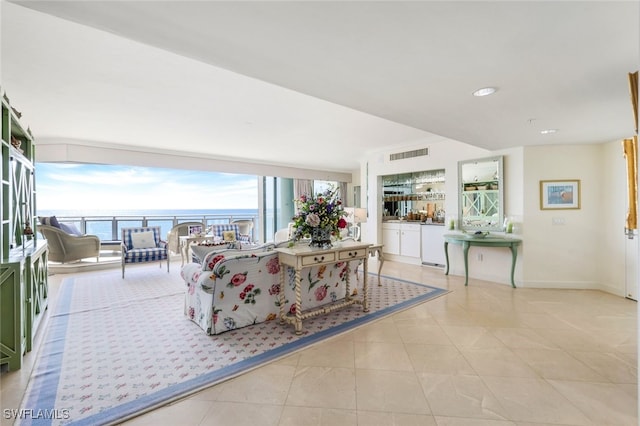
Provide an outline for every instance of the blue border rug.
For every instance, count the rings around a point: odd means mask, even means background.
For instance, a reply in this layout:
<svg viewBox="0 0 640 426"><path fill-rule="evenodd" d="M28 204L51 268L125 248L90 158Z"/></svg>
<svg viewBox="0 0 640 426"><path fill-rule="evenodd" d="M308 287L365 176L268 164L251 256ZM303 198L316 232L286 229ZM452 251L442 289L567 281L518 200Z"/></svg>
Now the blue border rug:
<svg viewBox="0 0 640 426"><path fill-rule="evenodd" d="M214 336L206 336L199 327L184 316L184 285L176 275L149 269L133 269L123 281L116 272L66 278L61 286L54 312L50 317L45 336L21 409L24 417L19 424L31 425L92 425L117 423L241 374L318 342L447 293L448 291L418 283L382 276L382 286L377 286L377 275L370 274L370 312L364 314L360 305L354 305L323 315L307 319L303 323L304 333L297 337L291 325L282 325L276 320L254 325Z"/></svg>

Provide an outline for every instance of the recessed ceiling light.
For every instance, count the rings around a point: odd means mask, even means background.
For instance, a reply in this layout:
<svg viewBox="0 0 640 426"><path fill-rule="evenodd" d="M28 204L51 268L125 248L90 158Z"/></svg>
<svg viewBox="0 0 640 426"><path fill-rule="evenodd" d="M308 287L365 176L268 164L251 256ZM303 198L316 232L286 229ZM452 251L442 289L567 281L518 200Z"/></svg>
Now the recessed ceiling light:
<svg viewBox="0 0 640 426"><path fill-rule="evenodd" d="M486 87L477 90L473 92L473 96L479 97L491 95L497 91L497 89L493 87Z"/></svg>
<svg viewBox="0 0 640 426"><path fill-rule="evenodd" d="M540 133L544 135L548 134L552 134L557 132L559 130L555 129L544 129L546 130L541 130Z"/></svg>

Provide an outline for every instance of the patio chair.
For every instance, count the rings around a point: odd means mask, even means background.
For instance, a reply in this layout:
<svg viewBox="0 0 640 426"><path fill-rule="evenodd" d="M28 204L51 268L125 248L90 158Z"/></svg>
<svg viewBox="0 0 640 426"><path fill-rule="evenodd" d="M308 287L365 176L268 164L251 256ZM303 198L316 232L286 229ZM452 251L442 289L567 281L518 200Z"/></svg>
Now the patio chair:
<svg viewBox="0 0 640 426"><path fill-rule="evenodd" d="M65 263L92 257L99 258L100 250L100 238L94 235L74 235L66 232L59 227L41 224L36 227L47 241L49 252L48 256L50 261Z"/></svg>
<svg viewBox="0 0 640 426"><path fill-rule="evenodd" d="M240 234L245 239L249 241L253 241L252 232L254 224L253 220L249 219L239 219L237 220L233 220L232 223L238 225Z"/></svg>
<svg viewBox="0 0 640 426"><path fill-rule="evenodd" d="M189 231L189 226L201 226L203 231L207 227L201 222L184 222L175 226L168 232L167 237L167 241L168 249L175 254L180 254L181 249L180 244L180 236L187 236Z"/></svg>
<svg viewBox="0 0 640 426"><path fill-rule="evenodd" d="M146 227L124 228L121 229L122 236L121 240L122 250L121 249L122 276L123 280L125 275L125 265L129 263L158 262L162 268L162 261L166 259L167 265L167 272L169 272L169 260L167 242L161 239L161 229L158 225L154 227Z"/></svg>

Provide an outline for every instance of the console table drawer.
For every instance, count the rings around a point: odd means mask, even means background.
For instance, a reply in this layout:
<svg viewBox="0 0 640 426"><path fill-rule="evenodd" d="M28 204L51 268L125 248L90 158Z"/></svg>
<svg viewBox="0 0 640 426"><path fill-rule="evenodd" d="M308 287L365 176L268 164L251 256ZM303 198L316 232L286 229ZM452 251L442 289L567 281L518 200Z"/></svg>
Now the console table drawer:
<svg viewBox="0 0 640 426"><path fill-rule="evenodd" d="M363 249L356 249L343 251L339 252L339 259L342 260L347 260L359 258L364 258L366 255L366 249L362 248Z"/></svg>
<svg viewBox="0 0 640 426"><path fill-rule="evenodd" d="M324 253L315 255L310 255L302 256L301 261L302 266L308 266L318 264L335 261L335 253L333 252Z"/></svg>

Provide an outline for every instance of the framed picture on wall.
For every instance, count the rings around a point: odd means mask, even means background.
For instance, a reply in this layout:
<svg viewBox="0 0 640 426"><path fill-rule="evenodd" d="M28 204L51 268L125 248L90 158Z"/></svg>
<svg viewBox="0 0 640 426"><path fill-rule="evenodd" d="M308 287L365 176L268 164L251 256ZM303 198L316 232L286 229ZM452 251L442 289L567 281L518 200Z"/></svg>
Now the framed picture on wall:
<svg viewBox="0 0 640 426"><path fill-rule="evenodd" d="M549 209L580 209L580 180L544 180L540 182L540 207L542 210Z"/></svg>

